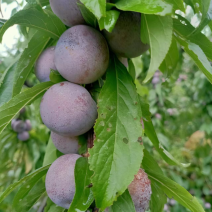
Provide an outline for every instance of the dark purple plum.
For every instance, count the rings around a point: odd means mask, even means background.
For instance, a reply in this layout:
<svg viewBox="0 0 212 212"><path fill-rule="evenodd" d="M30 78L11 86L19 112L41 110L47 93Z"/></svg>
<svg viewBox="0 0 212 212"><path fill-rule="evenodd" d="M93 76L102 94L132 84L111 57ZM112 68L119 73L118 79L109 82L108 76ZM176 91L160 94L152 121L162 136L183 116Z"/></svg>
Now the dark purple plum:
<svg viewBox="0 0 212 212"><path fill-rule="evenodd" d="M77 159L81 157L80 155L72 154L68 154L60 157L55 161L53 163L49 169L47 173L45 182L46 188L47 193L50 199L56 204L64 208L69 209L71 203L73 199L75 192L75 181L74 172L75 166Z"/></svg>
<svg viewBox="0 0 212 212"><path fill-rule="evenodd" d="M135 176L133 182L129 185L128 189L135 206L136 212L144 212L149 208L149 204L151 197L152 192L151 189L151 182L148 178L148 176L144 171L143 169L139 169L138 173Z"/></svg>
<svg viewBox="0 0 212 212"><path fill-rule="evenodd" d="M43 51L39 58L38 59L35 65L35 72L36 76L40 82L43 82L50 81L49 77L51 70L51 69L56 70L55 64L54 61L54 57L55 47L50 47Z"/></svg>
<svg viewBox="0 0 212 212"><path fill-rule="evenodd" d="M62 136L56 133L52 132L51 133L51 138L55 146L58 150L64 154L77 154L80 146L79 147L78 141L79 141L78 137L64 136Z"/></svg>
<svg viewBox="0 0 212 212"><path fill-rule="evenodd" d="M26 121L25 119L25 129L26 131L30 131L32 128L31 122L28 118Z"/></svg>
<svg viewBox="0 0 212 212"><path fill-rule="evenodd" d="M97 117L97 107L89 92L83 87L69 82L63 82L54 85L47 91L43 97L41 102L40 109L41 117L45 125L52 131L58 134L66 136L77 136L83 134L92 128L94 124Z"/></svg>
<svg viewBox="0 0 212 212"><path fill-rule="evenodd" d="M17 120L13 122L12 125L14 131L18 133L22 133L25 129L25 123L21 120Z"/></svg>
<svg viewBox="0 0 212 212"><path fill-rule="evenodd" d="M18 134L18 139L21 141L25 141L29 139L29 137L30 137L28 132L27 131L23 131L23 132Z"/></svg>
<svg viewBox="0 0 212 212"><path fill-rule="evenodd" d="M81 24L85 24L85 21L83 17L77 4L77 3L81 2L77 0L50 0L50 5L52 10L61 20L64 24L71 27L72 26Z"/></svg>
<svg viewBox="0 0 212 212"><path fill-rule="evenodd" d="M74 83L79 84L88 84L93 82L97 80L106 72L109 62L109 50L105 38L96 30L88 26L83 25L79 25L71 28L64 32L60 38L56 46L55 53L55 64L57 69L62 76L67 80Z"/></svg>
<svg viewBox="0 0 212 212"><path fill-rule="evenodd" d="M107 40L112 51L116 54L121 57L129 58L133 58L138 56L145 52L149 47L150 46L143 43L142 44L141 37L141 15L140 13L132 12L128 12L122 11L120 14L119 18L112 32L111 33L105 30L103 32Z"/></svg>

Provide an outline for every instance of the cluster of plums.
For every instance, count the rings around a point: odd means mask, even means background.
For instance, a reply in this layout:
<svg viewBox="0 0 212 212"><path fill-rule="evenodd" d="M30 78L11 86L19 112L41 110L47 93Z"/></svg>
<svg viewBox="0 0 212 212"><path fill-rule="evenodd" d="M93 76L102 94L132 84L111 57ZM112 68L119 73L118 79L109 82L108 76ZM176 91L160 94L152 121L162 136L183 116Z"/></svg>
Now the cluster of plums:
<svg viewBox="0 0 212 212"><path fill-rule="evenodd" d="M74 168L77 159L81 157L78 153L78 136L88 132L93 126L97 117L97 106L90 94L82 85L93 83L103 76L107 69L109 64L109 47L120 59L124 61L122 57L127 58L135 57L140 55L150 47L141 42L140 37L141 14L132 12L122 12L112 33L103 30L103 34L99 31L91 27L86 25L77 4L79 0L50 0L50 5L53 11L61 20L65 24L71 28L67 29L60 38L55 47L48 48L41 54L36 63L35 68L35 73L38 79L42 82L50 81L49 77L51 69L57 70L66 81L53 85L44 95L41 101L40 108L41 117L44 123L51 131L51 138L56 148L60 151L65 154L57 159L51 166L46 177L46 187L47 193L51 200L61 207L68 209L73 199L75 192ZM136 207L137 212L142 212L148 207L151 191L150 182L144 171L140 169L134 180L129 187L129 190Z"/></svg>
<svg viewBox="0 0 212 212"><path fill-rule="evenodd" d="M24 120L20 119L13 119L11 123L11 126L14 132L18 133L18 135L17 136L20 141L27 141L29 138L30 137L29 132L32 128L31 121L28 119ZM20 114L24 113L25 112L25 108L23 108L20 112Z"/></svg>

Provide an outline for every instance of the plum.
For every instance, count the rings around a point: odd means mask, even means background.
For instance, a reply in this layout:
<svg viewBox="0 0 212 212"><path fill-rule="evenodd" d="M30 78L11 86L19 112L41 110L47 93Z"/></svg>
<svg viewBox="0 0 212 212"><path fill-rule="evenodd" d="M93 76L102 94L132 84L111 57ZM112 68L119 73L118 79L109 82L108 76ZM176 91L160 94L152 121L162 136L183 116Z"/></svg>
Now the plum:
<svg viewBox="0 0 212 212"><path fill-rule="evenodd" d="M121 57L129 58L133 58L138 56L145 52L149 47L150 46L143 43L142 44L141 37L141 15L140 13L132 12L128 12L122 11L120 14L119 18L112 32L111 33L105 30L103 31L104 35L106 38L112 51L116 54Z"/></svg>
<svg viewBox="0 0 212 212"><path fill-rule="evenodd" d="M43 82L50 81L49 77L51 70L51 69L56 70L55 63L54 64L54 59L55 47L52 47L45 49L40 56L37 61L35 65L35 72L36 76L40 82Z"/></svg>
<svg viewBox="0 0 212 212"><path fill-rule="evenodd" d="M145 173L143 169L139 169L138 173L135 176L133 182L129 185L128 189L133 201L135 206L136 212L144 212L148 209L152 191L151 190L151 183L149 179L148 180L148 175Z"/></svg>
<svg viewBox="0 0 212 212"><path fill-rule="evenodd" d="M79 137L63 136L62 136L53 132L51 132L51 138L55 146L58 150L64 154L77 154L79 149L78 138Z"/></svg>
<svg viewBox="0 0 212 212"><path fill-rule="evenodd" d="M18 134L18 139L21 141L25 141L29 139L29 137L30 137L28 132L26 131L24 131Z"/></svg>
<svg viewBox="0 0 212 212"><path fill-rule="evenodd" d="M25 123L21 120L15 120L17 121L13 121L12 126L13 130L18 133L22 133L25 129Z"/></svg>
<svg viewBox="0 0 212 212"><path fill-rule="evenodd" d="M95 102L92 98L89 92L83 87L66 81L53 85L44 95L41 102L40 109L41 117L45 125L52 131L58 134L66 136L76 136L81 135L91 129L94 124L97 117L97 106Z"/></svg>
<svg viewBox="0 0 212 212"><path fill-rule="evenodd" d="M62 207L67 209L69 208L74 196L75 192L75 181L74 172L75 166L77 159L81 157L80 155L74 154L68 154L60 157L55 161L53 163L49 169L47 173L45 182L46 188L47 193L50 199L56 204Z"/></svg>
<svg viewBox="0 0 212 212"><path fill-rule="evenodd" d="M88 26L79 25L71 28L64 32L60 38L56 46L55 53L55 64L57 69L62 76L67 80L74 83L79 84L88 84L93 82L100 78L104 74L107 69L109 62L109 51L106 40L98 31Z"/></svg>
<svg viewBox="0 0 212 212"><path fill-rule="evenodd" d="M28 118L26 121L25 119L25 129L26 131L30 131L32 128L31 122Z"/></svg>
<svg viewBox="0 0 212 212"><path fill-rule="evenodd" d="M64 24L71 27L72 26L81 24L85 24L85 21L83 17L77 4L77 3L81 2L78 0L50 0L50 5L52 10L61 20Z"/></svg>

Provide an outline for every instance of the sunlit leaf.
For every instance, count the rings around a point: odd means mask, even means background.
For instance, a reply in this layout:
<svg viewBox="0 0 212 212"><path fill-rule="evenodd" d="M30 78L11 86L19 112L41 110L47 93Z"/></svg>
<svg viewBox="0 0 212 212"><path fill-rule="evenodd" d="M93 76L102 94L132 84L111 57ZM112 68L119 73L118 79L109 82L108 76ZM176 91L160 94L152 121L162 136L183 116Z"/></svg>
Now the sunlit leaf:
<svg viewBox="0 0 212 212"><path fill-rule="evenodd" d="M41 31L50 37L54 38L55 39L59 39L62 33L66 30L65 26L61 21L55 14L50 11L46 10L42 10L41 8L31 6L30 8L22 10L18 12L9 19L3 26L0 31L0 42L2 42L2 38L7 29L12 26L16 24L34 28Z"/></svg>
<svg viewBox="0 0 212 212"><path fill-rule="evenodd" d="M32 178L36 178L36 177L40 178L40 177L45 175L47 172L50 166L51 165L47 165L47 166L40 168L23 178L19 181L9 186L0 196L0 203L14 190L19 186L26 181L31 179Z"/></svg>
<svg viewBox="0 0 212 212"><path fill-rule="evenodd" d="M183 39L196 44L201 48L207 57L208 59L212 60L212 50L211 52L212 47L212 43L205 35L201 33L196 33L195 35L191 35L190 37L189 35L195 28L184 18L183 17L178 15L178 18L180 19L173 19L174 32ZM188 35L189 37L188 39Z"/></svg>
<svg viewBox="0 0 212 212"><path fill-rule="evenodd" d="M169 16L165 17L153 15L144 15L143 13L142 18L142 30L144 30L149 33L148 34L148 40L150 45L151 51L151 61L147 75L144 81L144 83L148 82L153 76L156 71L159 67L166 56L169 50L172 40L172 30L173 32L172 23L172 18ZM142 37L143 36L142 32L141 34L141 39L143 42L147 42L147 38L146 35L144 34L145 37Z"/></svg>
<svg viewBox="0 0 212 212"><path fill-rule="evenodd" d="M99 21L100 30L106 29L108 32L112 32L119 17L120 12L119 11L111 10L106 12L106 17L102 17Z"/></svg>
<svg viewBox="0 0 212 212"><path fill-rule="evenodd" d="M74 198L68 211L71 212L86 211L94 200L93 194L91 189L89 186L91 183L90 179L93 174L93 172L89 170L89 168L88 159L82 157L77 160L75 167L75 180L76 190Z"/></svg>
<svg viewBox="0 0 212 212"><path fill-rule="evenodd" d="M151 211L152 212L163 212L164 206L167 201L167 197L163 191L159 187L156 183L152 181L151 184L151 188L152 192L150 205ZM163 175L163 173L157 162L154 159L150 153L145 149L144 152L144 157L142 163L143 167L145 171L150 170L151 172L151 170L160 174Z"/></svg>
<svg viewBox="0 0 212 212"><path fill-rule="evenodd" d="M14 84L13 91L13 96L17 95L21 90L23 85L31 71L35 63L39 56L42 52L50 39L50 38L39 31L37 31L34 35L29 42L27 47L24 50L18 62L16 67L16 71L15 76L16 74L15 80L16 80Z"/></svg>
<svg viewBox="0 0 212 212"><path fill-rule="evenodd" d="M119 212L117 211L124 212L135 212L135 207L133 203L132 199L129 193L128 188L122 195L118 197L117 201L114 202L112 206L108 209L108 212Z"/></svg>
<svg viewBox="0 0 212 212"><path fill-rule="evenodd" d="M46 82L35 86L17 95L11 99L11 100L0 107L0 134L12 120L21 109L35 100L42 95L43 95L46 90L54 84L51 82Z"/></svg>
<svg viewBox="0 0 212 212"><path fill-rule="evenodd" d="M146 173L147 171L148 176L151 181L156 183L160 189L162 189L169 198L173 198L182 205L187 208L193 212L204 212L204 210L198 200L194 197L184 188L175 182L168 178L158 173L151 171L147 170Z"/></svg>
<svg viewBox="0 0 212 212"><path fill-rule="evenodd" d="M166 77L172 76L171 75L174 71L179 61L179 50L177 46L177 43L174 37L172 39L172 43L168 52L164 60L160 66L159 68L161 72L162 71Z"/></svg>
<svg viewBox="0 0 212 212"><path fill-rule="evenodd" d="M140 121L141 115L138 96L136 92L136 88L126 68L117 58L113 58L109 67L106 81L99 96L98 103L98 112L99 116L95 126L95 130L96 138L94 142L94 147L89 151L90 155L89 159L90 167L94 172L92 179L93 189L95 200L98 208L104 209L112 204L115 199L125 191L137 172L140 166L143 154L142 152L143 146L138 142L142 134L142 129Z"/></svg>
<svg viewBox="0 0 212 212"><path fill-rule="evenodd" d="M106 15L106 0L91 0L93 1L87 0L79 0L96 16L96 17L99 21L101 18L101 17L105 17Z"/></svg>
<svg viewBox="0 0 212 212"><path fill-rule="evenodd" d="M0 80L0 106L7 102L12 98L13 94L14 79L15 73L17 63L16 59L4 72Z"/></svg>
<svg viewBox="0 0 212 212"><path fill-rule="evenodd" d="M187 53L194 61L196 64L205 75L210 82L211 84L212 82L212 68L209 61L208 60L202 49L197 45L193 43L189 42L187 42L179 38L177 38L177 40L184 48L184 49Z"/></svg>

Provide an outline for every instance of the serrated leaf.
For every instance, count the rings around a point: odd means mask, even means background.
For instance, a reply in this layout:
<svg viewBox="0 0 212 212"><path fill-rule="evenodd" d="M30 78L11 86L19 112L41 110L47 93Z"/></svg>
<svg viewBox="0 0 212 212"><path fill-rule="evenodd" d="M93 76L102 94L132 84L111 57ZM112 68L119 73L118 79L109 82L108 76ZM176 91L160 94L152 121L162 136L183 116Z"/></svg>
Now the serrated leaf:
<svg viewBox="0 0 212 212"><path fill-rule="evenodd" d="M131 197L129 193L128 188L122 195L118 197L117 202L116 200L113 204L109 209L109 212L136 212L135 209L135 207Z"/></svg>
<svg viewBox="0 0 212 212"><path fill-rule="evenodd" d="M172 25L172 20L171 16L161 17L163 16L149 15L144 15L143 13L142 18L142 28L143 28L148 32L149 42L151 50L151 60L148 72L146 77L144 81L144 83L148 82L153 76L156 71L159 67L166 56L169 50L172 40L172 32L173 30ZM141 36L141 40L144 40L143 39ZM142 32L141 35L142 36Z"/></svg>
<svg viewBox="0 0 212 212"><path fill-rule="evenodd" d="M59 83L67 80L63 78L58 71L54 70L51 69L50 76L49 76L51 81L54 83Z"/></svg>
<svg viewBox="0 0 212 212"><path fill-rule="evenodd" d="M47 166L40 168L23 178L19 181L9 186L0 196L0 203L14 190L23 183L28 180L37 176L37 175L41 176L40 172L41 173L43 174L43 177L47 172L50 166L51 165L47 165Z"/></svg>
<svg viewBox="0 0 212 212"><path fill-rule="evenodd" d="M97 120L95 127L95 132L96 138L94 142L94 146L90 151L89 164L90 162L90 169L94 171L94 174L92 178L93 190L97 207L103 210L112 204L114 200L126 190L128 186L132 181L140 166L143 154L143 146L138 141L142 134L142 129L140 121L141 117L141 114L138 95L136 93L136 88L132 80L132 79L124 65L116 58L112 58L110 66L107 73L107 78L99 96L98 103L98 111L99 117Z"/></svg>
<svg viewBox="0 0 212 212"><path fill-rule="evenodd" d="M152 212L163 212L164 206L167 201L167 197L163 191L163 190L160 189L156 183L152 181L151 184L151 188L152 192L150 205L151 211ZM144 157L142 163L144 169L147 173L147 170L153 171L162 175L163 175L163 173L161 169L158 164L146 149L144 151Z"/></svg>
<svg viewBox="0 0 212 212"><path fill-rule="evenodd" d="M160 66L159 68L163 73L166 77L170 77L174 71L179 61L179 51L177 45L177 43L174 37L172 39L172 43L168 52L164 60Z"/></svg>
<svg viewBox="0 0 212 212"><path fill-rule="evenodd" d="M106 29L108 32L112 32L115 26L120 14L120 12L115 10L111 10L106 12L106 17L102 17L99 21L99 24L100 30Z"/></svg>
<svg viewBox="0 0 212 212"><path fill-rule="evenodd" d="M177 41L183 46L186 53L193 59L196 64L205 75L210 82L211 84L212 82L212 68L209 61L208 60L206 56L202 50L199 46L193 43L189 42L187 42L179 38L177 38Z"/></svg>
<svg viewBox="0 0 212 212"><path fill-rule="evenodd" d="M75 167L75 186L76 190L75 193L74 198L68 211L69 212L73 212L86 211L92 203L94 200L93 194L91 188L88 187L91 183L90 179L93 173L93 172L89 170L89 168L88 159L82 157L77 160Z"/></svg>
<svg viewBox="0 0 212 212"><path fill-rule="evenodd" d="M51 38L39 31L37 31L34 35L29 42L27 47L24 50L17 64L16 71L16 81L13 88L13 96L14 96L20 93L21 90L23 85L31 71L35 63L39 56L42 52L49 41L50 39Z"/></svg>
<svg viewBox="0 0 212 212"><path fill-rule="evenodd" d="M148 176L151 181L152 182L156 183L160 189L162 189L169 198L173 198L182 205L187 208L193 212L205 212L198 200L194 197L184 188L175 182L168 178L162 175L152 171L146 170L148 171L144 170L147 172Z"/></svg>
<svg viewBox="0 0 212 212"><path fill-rule="evenodd" d="M39 9L38 7L30 7L30 8L22 10L18 12L9 19L0 30L0 42L2 42L2 38L6 30L10 27L16 24L17 24L37 29L37 30L41 31L50 37L55 38L53 39L58 39L66 29L64 24L62 22L53 12L46 10Z"/></svg>
<svg viewBox="0 0 212 212"><path fill-rule="evenodd" d="M106 0L80 0L96 17L99 21L101 18L101 17L105 17L106 15Z"/></svg>
<svg viewBox="0 0 212 212"><path fill-rule="evenodd" d="M140 102L142 112L144 127L144 131L145 133L153 144L155 148L164 160L170 165L179 165L183 167L187 167L191 164L183 164L179 162L167 151L164 148L159 141L153 125L151 118L151 114L149 110L149 104L145 103L146 102L141 101L141 104Z"/></svg>
<svg viewBox="0 0 212 212"><path fill-rule="evenodd" d="M131 11L138 12L146 14L155 14L164 15L171 14L173 9L173 5L163 1L159 0L151 0L153 1L145 0L118 0L114 1L116 2L115 4L118 9L126 11Z"/></svg>
<svg viewBox="0 0 212 212"><path fill-rule="evenodd" d="M97 28L97 20L93 13L88 10L85 6L86 5L84 5L80 3L77 4L80 10L83 17L87 24L95 28Z"/></svg>
<svg viewBox="0 0 212 212"><path fill-rule="evenodd" d="M23 183L21 187L17 193L16 194L13 200L13 204L12 206L14 210L18 212L23 211L27 212L28 211L29 211L41 196L46 192L45 185L45 184L42 178L46 173L46 171L43 173L38 173L40 174L36 176Z"/></svg>
<svg viewBox="0 0 212 212"><path fill-rule="evenodd" d="M12 98L13 94L13 89L14 79L17 62L17 60L15 60L4 72L0 80L0 106L7 102Z"/></svg>
<svg viewBox="0 0 212 212"><path fill-rule="evenodd" d="M43 95L46 90L54 84L51 82L46 82L37 85L19 94L14 97L8 102L0 107L0 134L12 120L21 109L35 100L42 95Z"/></svg>
<svg viewBox="0 0 212 212"><path fill-rule="evenodd" d="M181 16L177 15L179 19L173 19L174 32L178 35L185 40L187 40L188 37L191 32L195 29L186 19ZM198 34L192 35L190 36L188 40L193 43L197 44L204 52L208 59L212 60L212 50L211 52L212 47L212 43L205 35L201 33L196 33Z"/></svg>

